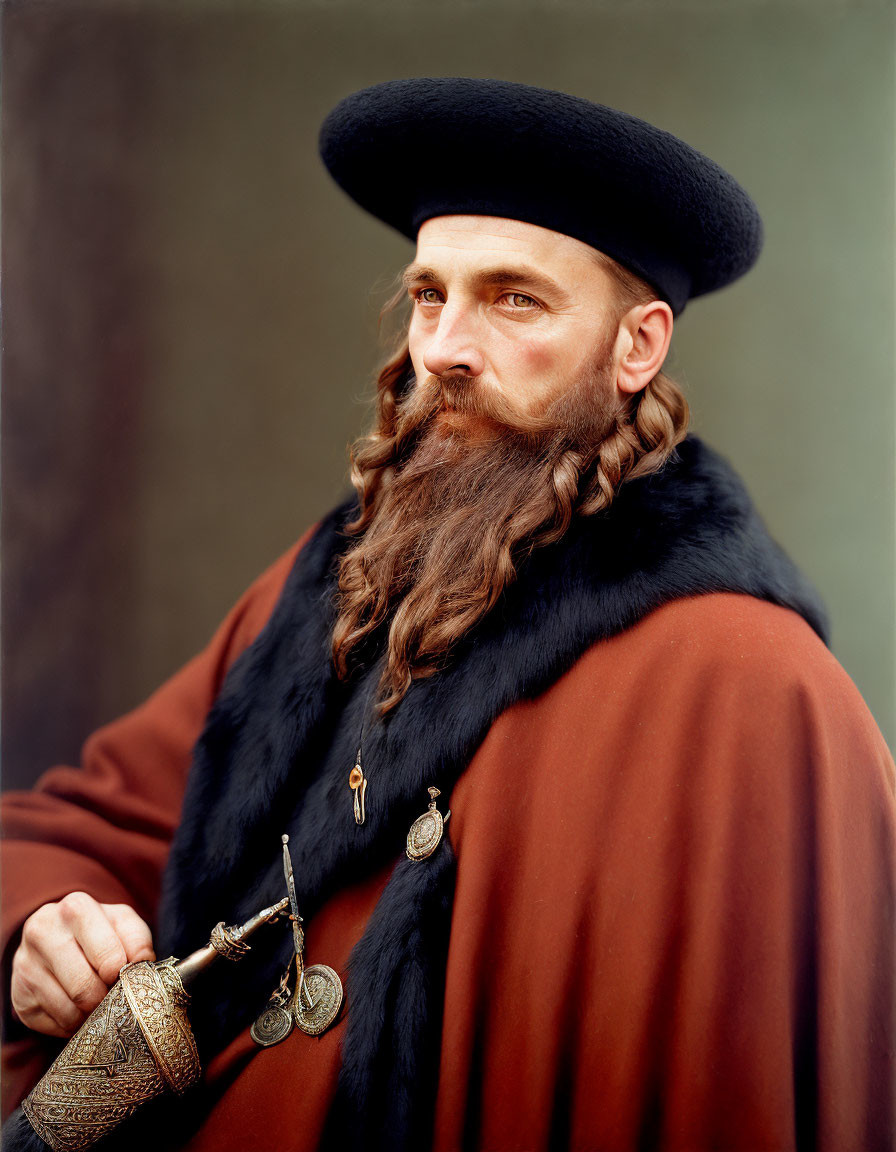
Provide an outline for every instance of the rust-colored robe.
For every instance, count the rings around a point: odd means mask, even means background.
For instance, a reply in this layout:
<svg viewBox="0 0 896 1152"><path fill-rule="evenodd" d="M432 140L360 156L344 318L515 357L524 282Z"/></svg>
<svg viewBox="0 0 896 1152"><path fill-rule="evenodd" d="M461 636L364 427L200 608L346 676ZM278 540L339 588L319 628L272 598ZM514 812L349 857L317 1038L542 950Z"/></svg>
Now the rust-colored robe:
<svg viewBox="0 0 896 1152"><path fill-rule="evenodd" d="M652 612L631 629L592 646L542 697L513 705L498 718L451 796L448 832L459 860L448 957L434 1149L533 1152L565 1148L586 1152L768 1152L799 1148L868 1152L896 1148L896 810L893 760L854 686L808 625L794 612L744 595L721 593L677 600ZM136 711L96 733L85 746L83 770L55 768L32 793L6 797L3 925L6 956L26 916L43 903L80 888L104 902L128 901L153 924L168 846L175 828L193 745L227 669L264 625L295 557L295 549L258 580L226 620L208 648ZM316 1040L295 1032L278 1047L259 1051L244 1033L209 1064L201 1092L208 1119L188 1146L192 1149L315 1149L335 1087L344 1019ZM388 870L339 893L306 926L306 958L344 970L388 877ZM6 1108L29 1089L53 1045L28 1035L7 1045Z"/></svg>

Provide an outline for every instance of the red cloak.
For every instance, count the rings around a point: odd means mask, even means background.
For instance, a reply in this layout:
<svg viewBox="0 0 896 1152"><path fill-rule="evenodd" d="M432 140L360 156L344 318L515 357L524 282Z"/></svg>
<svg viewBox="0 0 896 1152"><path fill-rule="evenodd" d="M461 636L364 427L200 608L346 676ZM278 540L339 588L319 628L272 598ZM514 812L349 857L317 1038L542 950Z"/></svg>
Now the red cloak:
<svg viewBox="0 0 896 1152"><path fill-rule="evenodd" d="M434 1149L543 1152L553 1149L757 1152L801 1148L870 1152L896 1147L896 771L879 732L851 681L797 613L739 594L712 594L669 602L626 631L592 646L547 692L507 709L497 720L450 797L448 832L459 860L447 968ZM151 923L195 741L230 664L262 628L292 565L295 549L255 583L201 654L133 713L99 731L86 743L82 770L58 767L44 776L35 792L6 797L3 930L6 960L25 918L43 903L80 888L103 902L129 902ZM208 1118L188 1148L315 1148L335 1087L344 1019L319 1039L295 1032L279 1047L259 1051L245 1033L212 1060L201 1089ZM388 878L385 871L339 893L306 926L306 960L344 969ZM7 1045L4 1087L8 1108L29 1089L54 1046L30 1034Z"/></svg>

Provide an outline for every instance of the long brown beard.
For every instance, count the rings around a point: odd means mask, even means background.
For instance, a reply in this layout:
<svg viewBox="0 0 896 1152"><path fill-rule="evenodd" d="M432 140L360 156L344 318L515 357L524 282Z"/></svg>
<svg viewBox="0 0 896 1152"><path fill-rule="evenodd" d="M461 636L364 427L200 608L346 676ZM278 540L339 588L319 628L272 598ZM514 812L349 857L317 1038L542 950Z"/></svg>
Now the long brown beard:
<svg viewBox="0 0 896 1152"><path fill-rule="evenodd" d="M348 529L361 537L341 560L333 652L338 675L348 679L366 638L388 621L387 652L378 692L379 711L385 715L402 699L414 678L430 675L445 663L453 646L493 607L528 552L562 537L576 511L586 514L607 506L624 478L657 468L683 436L688 411L678 390L666 380L681 404L671 420L663 405L646 430L635 419L642 397L620 402L602 365L536 415L522 416L495 393L466 377L427 378L399 400L397 381L408 364L399 357L382 374L379 428L353 450L353 478L361 500L361 515Z"/></svg>

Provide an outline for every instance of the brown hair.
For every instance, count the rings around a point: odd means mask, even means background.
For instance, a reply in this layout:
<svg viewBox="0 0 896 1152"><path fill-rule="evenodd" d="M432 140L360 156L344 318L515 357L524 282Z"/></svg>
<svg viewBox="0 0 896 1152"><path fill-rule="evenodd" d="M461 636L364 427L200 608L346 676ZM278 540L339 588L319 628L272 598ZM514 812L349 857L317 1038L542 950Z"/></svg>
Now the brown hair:
<svg viewBox="0 0 896 1152"><path fill-rule="evenodd" d="M615 323L608 332L592 375L561 395L538 416L520 415L499 396L476 387L476 381L458 375L414 382L406 337L378 375L375 426L352 450L352 480L359 497L360 513L346 531L359 538L340 562L333 656L338 675L347 680L379 628L387 628L386 655L378 692L378 710L385 715L400 702L414 678L428 676L442 666L451 649L493 607L529 551L561 538L575 515L590 515L606 508L623 482L658 470L686 434L688 404L676 384L660 372L641 392L619 401L608 383L606 365ZM655 298L648 286L598 253L618 284L618 320L635 304ZM470 423L461 437L437 419L447 412L460 412Z"/></svg>

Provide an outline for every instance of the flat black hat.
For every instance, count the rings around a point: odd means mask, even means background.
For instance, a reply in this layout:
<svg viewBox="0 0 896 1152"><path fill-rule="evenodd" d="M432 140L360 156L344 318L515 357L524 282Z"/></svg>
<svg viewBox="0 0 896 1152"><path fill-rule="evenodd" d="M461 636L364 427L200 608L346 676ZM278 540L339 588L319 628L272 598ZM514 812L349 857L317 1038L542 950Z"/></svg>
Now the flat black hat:
<svg viewBox="0 0 896 1152"><path fill-rule="evenodd" d="M636 117L568 94L505 81L464 78L416 78L382 83L347 96L325 119L320 136L320 153L333 178L359 205L413 240L425 220L448 214L489 215L521 220L572 236L609 255L643 279L679 314L689 299L727 285L746 272L758 257L762 240L762 223L752 199L726 171L678 138Z"/></svg>

